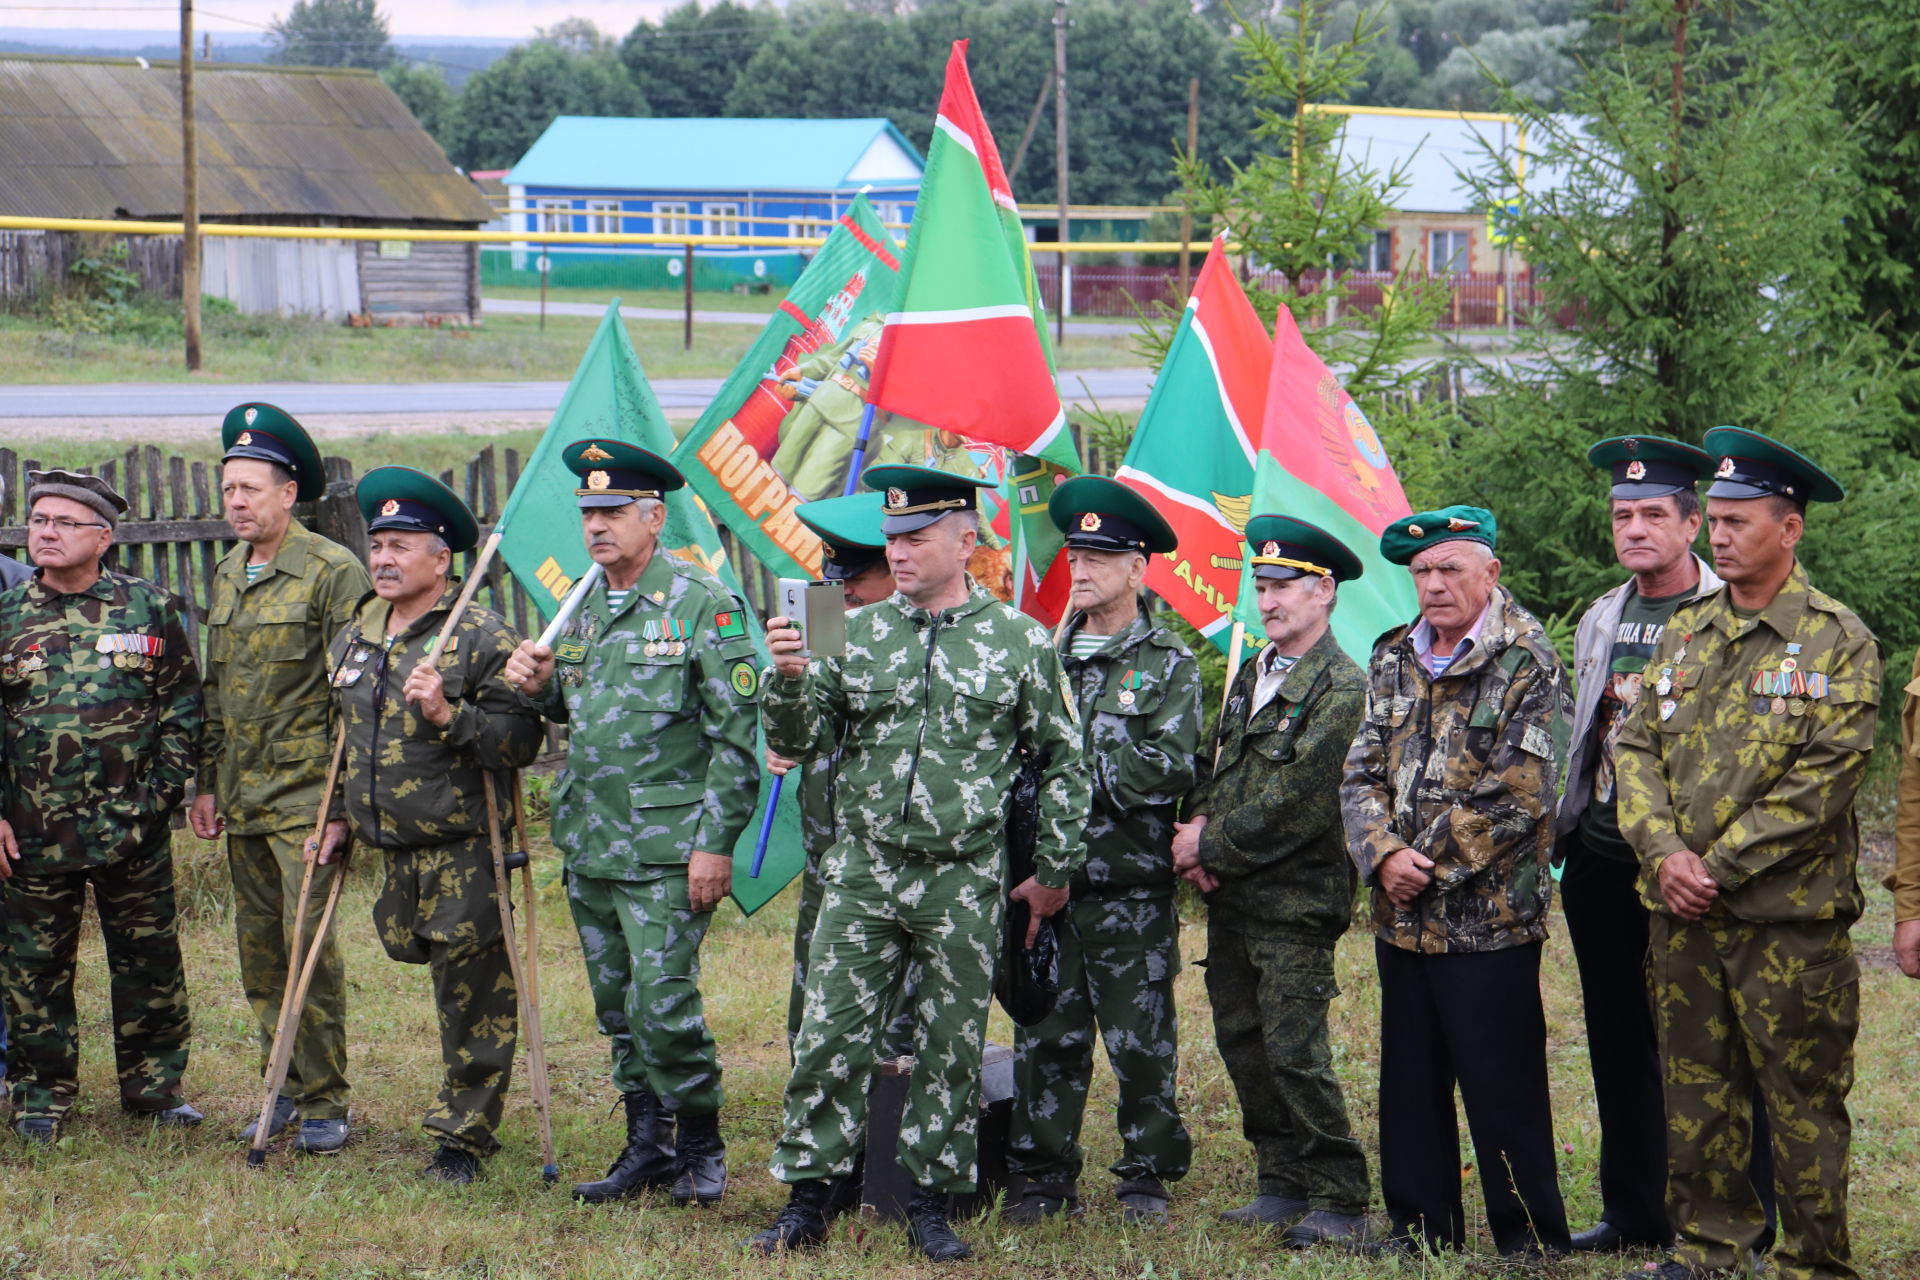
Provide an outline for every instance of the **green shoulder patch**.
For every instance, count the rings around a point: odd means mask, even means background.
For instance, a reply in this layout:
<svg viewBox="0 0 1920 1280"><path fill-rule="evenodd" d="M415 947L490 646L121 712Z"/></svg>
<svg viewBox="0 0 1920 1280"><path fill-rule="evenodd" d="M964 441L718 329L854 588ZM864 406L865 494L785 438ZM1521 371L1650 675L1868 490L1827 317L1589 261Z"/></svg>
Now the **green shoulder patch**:
<svg viewBox="0 0 1920 1280"><path fill-rule="evenodd" d="M753 697L759 690L760 679L758 670L752 662L742 660L734 663L730 669L728 678L730 687L739 698L746 699Z"/></svg>
<svg viewBox="0 0 1920 1280"><path fill-rule="evenodd" d="M745 615L739 609L715 612L714 625L720 638L728 638L746 635Z"/></svg>

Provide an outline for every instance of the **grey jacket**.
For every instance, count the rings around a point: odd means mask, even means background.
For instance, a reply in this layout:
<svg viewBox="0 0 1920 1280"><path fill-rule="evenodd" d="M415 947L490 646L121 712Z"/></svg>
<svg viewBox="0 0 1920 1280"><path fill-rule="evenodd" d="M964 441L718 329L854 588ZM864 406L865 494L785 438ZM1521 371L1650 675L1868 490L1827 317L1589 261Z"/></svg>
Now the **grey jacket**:
<svg viewBox="0 0 1920 1280"><path fill-rule="evenodd" d="M1576 629L1574 661L1576 684L1571 755L1555 823L1556 838L1571 831L1592 797L1594 772L1598 763L1594 753L1593 730L1615 634L1634 583L1631 579L1599 597L1583 614ZM1697 555L1693 556L1700 578L1690 602L1718 589L1723 583L1706 561Z"/></svg>
<svg viewBox="0 0 1920 1280"><path fill-rule="evenodd" d="M0 591L14 585L32 576L35 567L30 564L16 559L0 552Z"/></svg>

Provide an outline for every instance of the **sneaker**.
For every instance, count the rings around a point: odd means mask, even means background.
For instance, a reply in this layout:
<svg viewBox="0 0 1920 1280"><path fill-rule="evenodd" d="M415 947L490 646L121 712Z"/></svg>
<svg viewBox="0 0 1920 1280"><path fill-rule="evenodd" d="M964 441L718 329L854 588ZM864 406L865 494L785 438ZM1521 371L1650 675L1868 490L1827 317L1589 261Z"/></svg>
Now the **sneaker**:
<svg viewBox="0 0 1920 1280"><path fill-rule="evenodd" d="M181 1128L195 1128L203 1122L204 1116L191 1104L183 1102L173 1107L157 1111L147 1111L123 1108L130 1115L151 1120L156 1127Z"/></svg>
<svg viewBox="0 0 1920 1280"><path fill-rule="evenodd" d="M448 1145L441 1145L435 1158L424 1171L426 1176L451 1184L464 1185L472 1183L478 1174L479 1159L467 1151Z"/></svg>
<svg viewBox="0 0 1920 1280"><path fill-rule="evenodd" d="M346 1117L332 1118L307 1118L302 1121L293 1145L295 1151L307 1154L334 1154L340 1151L348 1142L349 1124Z"/></svg>
<svg viewBox="0 0 1920 1280"><path fill-rule="evenodd" d="M276 1095L269 1122L268 1135L269 1139L279 1136L293 1120L297 1113L295 1100L284 1095ZM239 1140L250 1145L254 1142L258 1129L257 1111L256 1118L247 1125L241 1132Z"/></svg>
<svg viewBox="0 0 1920 1280"><path fill-rule="evenodd" d="M50 1146L57 1140L58 1122L54 1117L41 1115L19 1117L13 1125L15 1133L30 1145Z"/></svg>
<svg viewBox="0 0 1920 1280"><path fill-rule="evenodd" d="M1122 1220L1131 1225L1164 1226L1170 1223L1169 1206L1170 1197L1164 1184L1153 1178L1130 1178L1118 1184L1116 1195L1122 1206Z"/></svg>
<svg viewBox="0 0 1920 1280"><path fill-rule="evenodd" d="M1302 1217L1282 1234L1282 1243L1291 1248L1304 1249L1324 1245L1358 1248L1367 1241L1367 1220L1365 1215L1351 1215L1329 1210L1315 1210Z"/></svg>

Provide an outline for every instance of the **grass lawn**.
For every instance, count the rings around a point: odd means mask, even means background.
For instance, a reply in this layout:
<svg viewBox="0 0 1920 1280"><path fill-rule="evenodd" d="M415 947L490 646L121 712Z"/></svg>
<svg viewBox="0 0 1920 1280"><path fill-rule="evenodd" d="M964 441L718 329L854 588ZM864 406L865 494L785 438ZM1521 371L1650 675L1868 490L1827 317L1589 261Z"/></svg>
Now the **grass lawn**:
<svg viewBox="0 0 1920 1280"><path fill-rule="evenodd" d="M538 1140L522 1074L515 1079L501 1152L472 1189L446 1189L419 1176L433 1150L416 1125L438 1082L437 1042L426 971L389 962L369 926L374 866L359 866L339 915L350 987L349 1037L356 1140L336 1159L300 1158L279 1147L263 1172L248 1173L233 1135L258 1107L253 1029L237 982L223 859L183 832L176 844L196 1035L186 1093L209 1117L196 1133L161 1136L122 1118L114 1103L100 944L91 930L82 955L83 1100L60 1146L42 1153L0 1140L0 1277L281 1277L876 1277L1016 1275L1068 1279L1513 1275L1486 1252L1424 1265L1288 1254L1264 1235L1225 1228L1213 1216L1252 1195L1252 1168L1229 1082L1213 1048L1200 969L1190 966L1178 980L1183 1017L1181 1107L1196 1140L1195 1170L1177 1186L1173 1226L1157 1231L1122 1227L1104 1166L1117 1155L1112 1078L1100 1067L1088 1119L1087 1217L1077 1222L1019 1231L990 1218L961 1226L979 1260L940 1270L921 1262L895 1226L841 1221L825 1251L778 1260L742 1259L736 1243L771 1219L785 1194L764 1169L779 1124L792 891L750 920L725 907L705 946L703 989L725 1066L732 1191L716 1211L676 1210L662 1197L589 1210L538 1181ZM1916 988L1885 967L1868 966L1854 1103L1853 1238L1862 1275L1905 1278L1920 1273L1920 1221L1913 1213L1920 1145L1912 1081L1920 1069L1913 1031ZM619 1145L615 1101L551 847L540 840L542 977L563 1181L599 1176ZM1563 1184L1576 1228L1595 1220L1597 1135L1571 955L1558 929L1546 963L1550 1055ZM1371 1153L1376 1135L1377 993L1368 938L1352 932L1340 946L1334 1046L1355 1123ZM1562 1261L1547 1274L1572 1280L1617 1276L1646 1259ZM1875 887L1860 943L1884 948L1890 934L1888 895ZM1204 954L1204 925L1190 908L1182 940L1188 961ZM1478 1218L1478 1175L1466 1178L1469 1218ZM1009 1029L997 1014L992 1038L1005 1043Z"/></svg>

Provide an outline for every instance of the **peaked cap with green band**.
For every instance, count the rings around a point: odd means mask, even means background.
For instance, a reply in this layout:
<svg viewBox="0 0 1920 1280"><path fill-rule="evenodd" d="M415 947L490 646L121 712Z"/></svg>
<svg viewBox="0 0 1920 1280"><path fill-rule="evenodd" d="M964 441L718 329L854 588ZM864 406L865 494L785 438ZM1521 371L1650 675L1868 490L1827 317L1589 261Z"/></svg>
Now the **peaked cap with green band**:
<svg viewBox="0 0 1920 1280"><path fill-rule="evenodd" d="M1708 430L1702 444L1717 464L1712 471L1713 481L1706 493L1709 498L1742 499L1783 496L1804 506L1810 501L1835 502L1845 499L1845 491L1838 481L1801 453L1762 434L1730 425Z"/></svg>
<svg viewBox="0 0 1920 1280"><path fill-rule="evenodd" d="M238 458L250 458L282 465L293 475L297 485L297 501L312 501L323 495L327 484L319 452L305 430L292 416L276 406L262 402L247 402L235 406L227 412L222 424L222 461Z"/></svg>
<svg viewBox="0 0 1920 1280"><path fill-rule="evenodd" d="M478 522L462 499L437 478L405 466L390 465L373 468L362 477L356 488L356 499L370 534L384 530L437 533L454 553L472 550L478 541Z"/></svg>
<svg viewBox="0 0 1920 1280"><path fill-rule="evenodd" d="M1713 460L1707 452L1689 444L1664 438L1643 436L1625 436L1601 440L1588 449L1587 458L1594 467L1610 470L1611 476L1610 497L1626 500L1656 498L1695 488L1700 477L1711 472Z"/></svg>
<svg viewBox="0 0 1920 1280"><path fill-rule="evenodd" d="M581 509L616 507L643 499L662 499L665 493L685 486L684 477L670 462L654 453L619 440L591 438L570 443L562 452L562 462L585 482L575 493Z"/></svg>
<svg viewBox="0 0 1920 1280"><path fill-rule="evenodd" d="M1391 523L1382 534L1380 548L1383 558L1392 563L1405 565L1427 548L1451 541L1471 541L1481 543L1491 550L1496 547L1497 523L1493 513L1483 508L1457 505L1433 511L1415 513Z"/></svg>
<svg viewBox="0 0 1920 1280"><path fill-rule="evenodd" d="M1084 475L1070 478L1057 485L1049 498L1048 511L1053 524L1065 534L1065 545L1100 551L1163 554L1177 549L1177 535L1167 522L1140 493L1106 476Z"/></svg>
<svg viewBox="0 0 1920 1280"><path fill-rule="evenodd" d="M885 558L885 535L881 530L883 495L872 491L804 503L794 508L795 517L820 537L823 545L822 577L828 581L842 581L856 577Z"/></svg>
<svg viewBox="0 0 1920 1280"><path fill-rule="evenodd" d="M995 482L916 465L884 464L868 468L861 477L865 486L884 493L882 527L883 534L901 534L923 528L956 511L976 511L978 490L995 487Z"/></svg>
<svg viewBox="0 0 1920 1280"><path fill-rule="evenodd" d="M1361 577L1365 569L1359 558L1335 537L1317 526L1293 517L1274 514L1253 515L1247 522L1246 536L1251 552L1249 559L1255 577L1283 581L1308 576L1328 577L1338 583Z"/></svg>

